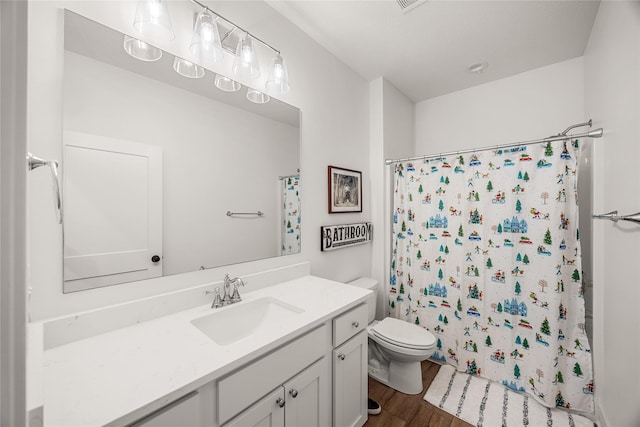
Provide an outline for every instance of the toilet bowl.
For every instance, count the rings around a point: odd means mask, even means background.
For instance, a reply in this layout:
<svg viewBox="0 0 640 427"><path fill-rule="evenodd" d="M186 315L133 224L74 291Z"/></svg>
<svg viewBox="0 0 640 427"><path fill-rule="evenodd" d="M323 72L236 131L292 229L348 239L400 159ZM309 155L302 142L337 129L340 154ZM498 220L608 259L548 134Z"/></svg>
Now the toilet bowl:
<svg viewBox="0 0 640 427"><path fill-rule="evenodd" d="M369 376L401 392L408 394L418 394L423 390L422 379L421 362L432 356L435 350L436 338L428 331L414 324L390 317L385 318L380 321L374 320L377 294L377 280L366 278L361 278L349 283L355 286L363 287L373 291L368 301L369 305L369 323L367 330L369 341L368 372Z"/></svg>

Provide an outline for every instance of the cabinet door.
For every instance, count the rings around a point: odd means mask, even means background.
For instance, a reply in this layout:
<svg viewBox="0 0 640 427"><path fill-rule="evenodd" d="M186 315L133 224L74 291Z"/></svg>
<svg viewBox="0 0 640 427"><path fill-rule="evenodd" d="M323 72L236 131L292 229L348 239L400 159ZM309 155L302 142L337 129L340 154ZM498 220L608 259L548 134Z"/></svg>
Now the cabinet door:
<svg viewBox="0 0 640 427"><path fill-rule="evenodd" d="M285 423L285 402L284 387L279 387L225 425L225 427L284 427Z"/></svg>
<svg viewBox="0 0 640 427"><path fill-rule="evenodd" d="M333 426L340 427L362 426L367 421L367 401L368 393L367 370L367 357L368 345L366 332L362 331L341 346L333 350Z"/></svg>
<svg viewBox="0 0 640 427"><path fill-rule="evenodd" d="M286 383L285 388L286 396L285 425L289 427L325 427L330 425L330 389L329 385L330 377L330 370L328 358L324 357L319 360Z"/></svg>

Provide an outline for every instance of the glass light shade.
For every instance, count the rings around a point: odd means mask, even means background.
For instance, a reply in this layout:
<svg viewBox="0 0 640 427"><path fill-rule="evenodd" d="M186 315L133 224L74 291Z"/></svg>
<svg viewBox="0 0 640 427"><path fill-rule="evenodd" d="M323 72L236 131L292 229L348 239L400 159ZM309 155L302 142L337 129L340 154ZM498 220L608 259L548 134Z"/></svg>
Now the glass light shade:
<svg viewBox="0 0 640 427"><path fill-rule="evenodd" d="M254 89L248 89L247 92L247 99L252 102L258 104L264 104L270 101L270 96Z"/></svg>
<svg viewBox="0 0 640 427"><path fill-rule="evenodd" d="M273 64L271 69L269 78L266 83L266 88L270 91L274 93L280 94L287 93L290 89L288 81L288 73L286 65L282 57L279 53L274 57Z"/></svg>
<svg viewBox="0 0 640 427"><path fill-rule="evenodd" d="M206 74L204 68L200 66L182 58L176 57L174 59L173 67L176 72L185 77L196 79L201 78Z"/></svg>
<svg viewBox="0 0 640 427"><path fill-rule="evenodd" d="M138 32L148 37L171 40L175 39L175 35L173 31L170 17L168 11L167 3L160 0L138 0L133 25Z"/></svg>
<svg viewBox="0 0 640 427"><path fill-rule="evenodd" d="M248 33L238 43L236 50L236 54L232 70L235 75L237 75L248 78L255 79L260 76L260 72L257 55L250 36Z"/></svg>
<svg viewBox="0 0 640 427"><path fill-rule="evenodd" d="M222 75L216 74L214 81L215 86L219 89L228 92L235 92L241 89L241 84L234 80Z"/></svg>
<svg viewBox="0 0 640 427"><path fill-rule="evenodd" d="M123 45L125 51L131 56L139 60L146 61L150 62L159 60L162 56L162 50L156 47L135 38L125 35Z"/></svg>
<svg viewBox="0 0 640 427"><path fill-rule="evenodd" d="M206 10L197 15L196 21L190 47L191 53L203 64L218 62L223 56L219 30L215 18Z"/></svg>

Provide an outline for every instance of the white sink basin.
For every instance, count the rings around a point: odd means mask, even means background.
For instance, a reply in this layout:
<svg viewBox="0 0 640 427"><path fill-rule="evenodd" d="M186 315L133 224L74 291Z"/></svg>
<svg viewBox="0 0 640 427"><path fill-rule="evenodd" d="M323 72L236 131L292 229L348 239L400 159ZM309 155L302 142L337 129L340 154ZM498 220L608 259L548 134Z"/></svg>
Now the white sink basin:
<svg viewBox="0 0 640 427"><path fill-rule="evenodd" d="M191 323L216 343L223 346L228 345L254 334L272 331L277 325L288 324L296 321L295 317L305 310L271 297L265 297L249 302L243 302L217 309L211 313L191 321Z"/></svg>

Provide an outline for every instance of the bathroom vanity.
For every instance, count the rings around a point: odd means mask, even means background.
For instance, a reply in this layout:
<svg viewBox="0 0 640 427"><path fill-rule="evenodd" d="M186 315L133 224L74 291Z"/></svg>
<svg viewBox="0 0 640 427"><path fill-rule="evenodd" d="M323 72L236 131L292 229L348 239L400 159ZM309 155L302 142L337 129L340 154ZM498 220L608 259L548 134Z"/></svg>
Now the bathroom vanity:
<svg viewBox="0 0 640 427"><path fill-rule="evenodd" d="M96 426L103 425L168 426L251 426L258 425L285 426L361 426L367 419L367 290L311 276L303 277L245 293L242 302L216 309L200 306L47 349L44 353L44 426Z"/></svg>

